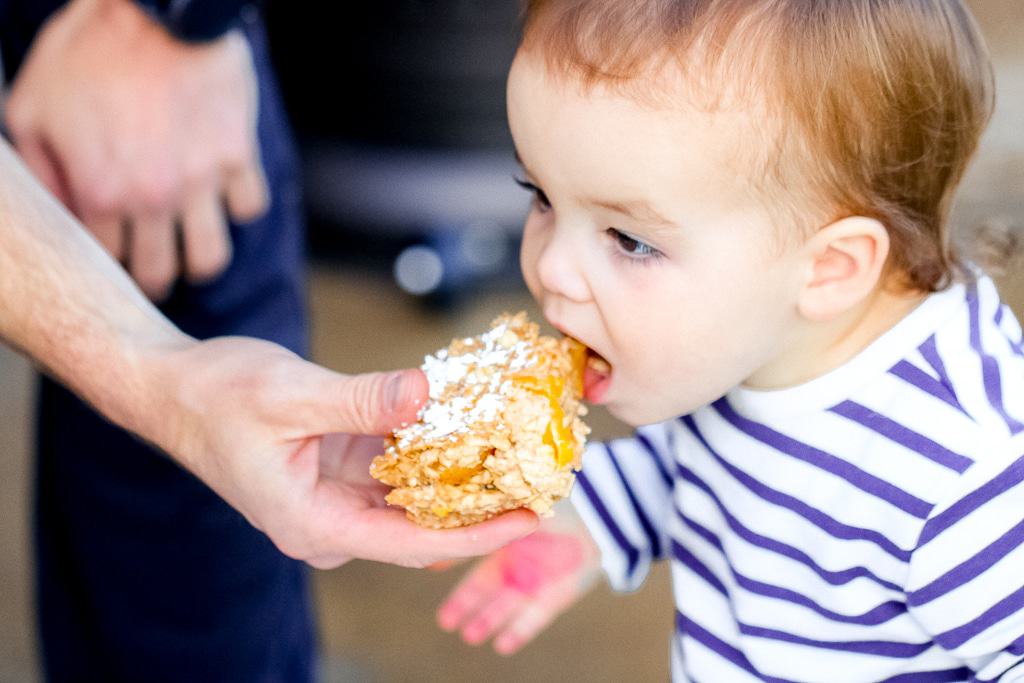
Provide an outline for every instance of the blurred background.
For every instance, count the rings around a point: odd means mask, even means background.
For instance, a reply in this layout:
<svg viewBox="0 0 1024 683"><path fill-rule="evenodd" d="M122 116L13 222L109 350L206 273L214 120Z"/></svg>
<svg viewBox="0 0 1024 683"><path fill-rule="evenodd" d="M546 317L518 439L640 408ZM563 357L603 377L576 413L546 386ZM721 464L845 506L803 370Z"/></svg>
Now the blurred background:
<svg viewBox="0 0 1024 683"><path fill-rule="evenodd" d="M511 180L515 165L504 117L504 76L517 42L517 3L510 0L392 0L371 4L307 3L299 13L280 1L266 3L275 59L302 152L309 225L311 275L309 288L314 360L340 371L357 372L414 365L453 336L478 333L500 311L526 309L540 319L518 277L516 241L529 198ZM320 620L324 681L557 681L572 678L586 681L667 680L672 609L666 570L660 568L637 595L615 596L601 587L519 655L507 660L484 648L471 648L434 626L433 611L463 570L438 573L354 562L335 571L315 572L316 603ZM28 546L29 421L33 376L26 362L0 348L0 632L0 682L39 680L35 661ZM1024 227L1024 4L1019 0L975 0L970 3L992 48L998 79L998 109L957 205L957 225L972 226L993 220ZM1004 295L1020 317L1024 312L1024 274L1012 271L1000 280ZM623 427L599 411L590 421L597 439L622 434Z"/></svg>

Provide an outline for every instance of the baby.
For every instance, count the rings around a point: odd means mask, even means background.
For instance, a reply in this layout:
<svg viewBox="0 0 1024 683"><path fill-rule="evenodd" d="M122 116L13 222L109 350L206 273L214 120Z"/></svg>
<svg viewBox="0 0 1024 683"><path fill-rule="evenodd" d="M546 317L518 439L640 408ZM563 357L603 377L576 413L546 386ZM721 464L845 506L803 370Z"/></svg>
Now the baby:
<svg viewBox="0 0 1024 683"><path fill-rule="evenodd" d="M747 681L1015 680L1024 676L1024 364L1020 327L986 276L952 246L948 217L954 193L991 113L991 65L976 26L960 0L530 0L524 37L507 84L510 122L527 189L535 194L521 246L524 277L551 324L603 357L609 370L587 378L586 397L639 429L633 438L589 447L572 501L587 534L546 529L484 561L442 607L438 620L473 643L494 635L498 651L514 652L581 593L582 577L600 564L615 589L636 589L657 559L671 562L675 600L672 667L675 680Z"/></svg>

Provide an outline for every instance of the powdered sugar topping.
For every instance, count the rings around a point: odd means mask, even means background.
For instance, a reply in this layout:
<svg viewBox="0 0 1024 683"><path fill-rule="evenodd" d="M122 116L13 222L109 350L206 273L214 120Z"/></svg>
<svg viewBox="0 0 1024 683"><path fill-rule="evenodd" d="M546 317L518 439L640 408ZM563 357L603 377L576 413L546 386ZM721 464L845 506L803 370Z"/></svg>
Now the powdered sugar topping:
<svg viewBox="0 0 1024 683"><path fill-rule="evenodd" d="M531 360L531 347L503 322L482 335L459 340L450 347L426 356L421 367L429 381L429 399L420 412L418 422L396 432L395 437L401 447L406 447L414 441L430 441L447 438L468 430L469 425L498 420L505 403L504 397L511 385L509 375L527 367Z"/></svg>

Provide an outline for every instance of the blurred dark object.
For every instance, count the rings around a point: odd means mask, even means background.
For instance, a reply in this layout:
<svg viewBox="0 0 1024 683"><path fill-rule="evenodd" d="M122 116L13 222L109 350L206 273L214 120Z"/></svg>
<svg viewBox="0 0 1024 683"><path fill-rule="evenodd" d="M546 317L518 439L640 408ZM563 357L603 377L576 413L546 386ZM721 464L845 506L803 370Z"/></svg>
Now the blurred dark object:
<svg viewBox="0 0 1024 683"><path fill-rule="evenodd" d="M517 270L512 256L528 200L510 180L516 169L505 114L505 78L519 38L519 4L513 0L395 0L371 4L306 3L300 11L283 3L269 2L266 8L275 60L303 154L306 196L314 252L396 268L396 282L412 293L449 301L468 289L505 281Z"/></svg>

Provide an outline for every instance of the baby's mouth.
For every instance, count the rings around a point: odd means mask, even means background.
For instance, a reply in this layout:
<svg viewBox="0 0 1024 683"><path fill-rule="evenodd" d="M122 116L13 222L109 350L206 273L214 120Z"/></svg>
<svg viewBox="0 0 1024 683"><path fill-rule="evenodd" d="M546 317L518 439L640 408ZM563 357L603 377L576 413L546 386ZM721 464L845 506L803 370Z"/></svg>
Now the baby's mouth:
<svg viewBox="0 0 1024 683"><path fill-rule="evenodd" d="M612 371L611 365L602 356L591 351L588 355L584 373L584 397L589 403L598 404L603 402L606 393L611 383Z"/></svg>
<svg viewBox="0 0 1024 683"><path fill-rule="evenodd" d="M585 400L594 404L600 404L603 400L611 381L613 371L610 363L601 355L575 338L565 335L574 342L574 344L581 354L582 376L582 395Z"/></svg>

